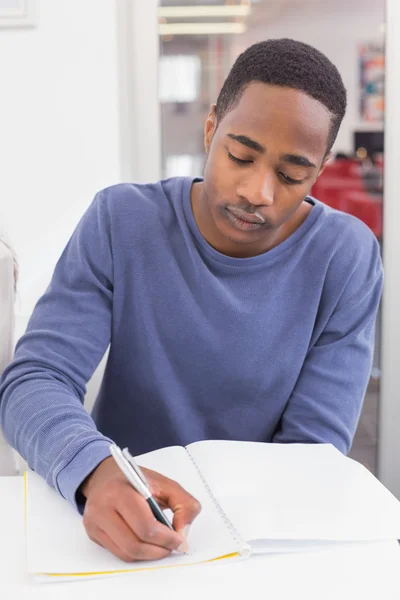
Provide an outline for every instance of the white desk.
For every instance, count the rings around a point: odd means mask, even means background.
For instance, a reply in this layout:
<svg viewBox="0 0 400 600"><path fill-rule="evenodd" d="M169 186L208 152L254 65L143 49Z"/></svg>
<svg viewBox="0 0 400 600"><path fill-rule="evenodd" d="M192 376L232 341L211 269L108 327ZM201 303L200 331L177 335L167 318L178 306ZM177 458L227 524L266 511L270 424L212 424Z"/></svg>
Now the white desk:
<svg viewBox="0 0 400 600"><path fill-rule="evenodd" d="M400 599L400 550L397 542L390 543L366 544L353 548L298 555L290 555L253 557L247 561L196 566L137 573L110 579L40 584L30 581L25 574L24 553L23 481L21 477L0 477L0 597L5 600L24 599L46 599L103 600L142 598L149 600L190 600L194 598L226 600L246 599L250 596L280 600L394 600Z"/></svg>

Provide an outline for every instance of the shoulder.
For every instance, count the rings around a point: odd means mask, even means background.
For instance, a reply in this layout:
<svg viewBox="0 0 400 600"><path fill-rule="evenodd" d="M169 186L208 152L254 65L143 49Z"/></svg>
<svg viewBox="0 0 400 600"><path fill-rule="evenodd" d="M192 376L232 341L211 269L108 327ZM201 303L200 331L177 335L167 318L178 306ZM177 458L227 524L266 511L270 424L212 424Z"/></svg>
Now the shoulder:
<svg viewBox="0 0 400 600"><path fill-rule="evenodd" d="M144 216L145 215L154 216L155 213L161 213L170 210L177 197L181 195L182 182L182 178L174 178L167 180L163 180L153 183L144 184L130 183L123 183L111 186L104 189L97 194L98 202L104 206L108 211L111 217L118 218L123 218L138 215Z"/></svg>
<svg viewBox="0 0 400 600"><path fill-rule="evenodd" d="M316 243L320 244L322 248L331 253L336 260L345 264L350 264L354 261L361 262L370 260L371 258L380 259L380 249L379 244L375 236L369 228L360 220L352 215L334 209L314 199L319 210L319 216L315 223L314 231Z"/></svg>
<svg viewBox="0 0 400 600"><path fill-rule="evenodd" d="M327 279L334 285L346 290L350 296L365 287L373 286L382 279L382 263L379 243L370 229L359 219L346 213L335 210L317 201L316 202L320 212L314 228L315 243L318 248L327 258Z"/></svg>
<svg viewBox="0 0 400 600"><path fill-rule="evenodd" d="M173 178L148 184L126 183L117 184L103 189L97 193L91 206L87 212L86 217L94 227L97 222L100 229L110 235L112 244L121 243L131 245L133 241L141 245L149 240L149 231L153 239L157 238L176 224L176 215L182 205L182 196L185 178Z"/></svg>

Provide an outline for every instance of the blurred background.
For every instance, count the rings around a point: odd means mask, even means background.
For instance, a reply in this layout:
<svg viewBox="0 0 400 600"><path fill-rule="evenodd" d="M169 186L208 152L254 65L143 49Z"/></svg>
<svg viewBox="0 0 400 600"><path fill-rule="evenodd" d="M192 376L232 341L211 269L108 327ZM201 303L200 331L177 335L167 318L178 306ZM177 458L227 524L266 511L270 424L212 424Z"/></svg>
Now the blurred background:
<svg viewBox="0 0 400 600"><path fill-rule="evenodd" d="M124 180L147 181L177 175L201 175L204 163L203 123L236 56L250 44L269 38L290 37L311 44L327 55L339 69L348 92L348 108L330 163L312 190L314 196L331 206L354 215L366 223L383 247L385 240L383 215L388 206L384 188L385 93L385 59L387 51L387 3L396 6L393 0L207 0L67 0L0 0L0 46L2 89L0 96L0 163L2 167L0 203L0 236L12 245L20 262L20 282L17 303L17 337L22 333L35 304L49 282L55 263L78 221L98 189ZM376 351L367 395L351 455L377 473L393 450L394 432L387 430L384 440L380 383L383 372L381 354L381 322L386 308L381 309L378 320ZM88 388L94 394L101 371ZM399 412L390 420L400 426ZM394 408L394 397L385 406Z"/></svg>

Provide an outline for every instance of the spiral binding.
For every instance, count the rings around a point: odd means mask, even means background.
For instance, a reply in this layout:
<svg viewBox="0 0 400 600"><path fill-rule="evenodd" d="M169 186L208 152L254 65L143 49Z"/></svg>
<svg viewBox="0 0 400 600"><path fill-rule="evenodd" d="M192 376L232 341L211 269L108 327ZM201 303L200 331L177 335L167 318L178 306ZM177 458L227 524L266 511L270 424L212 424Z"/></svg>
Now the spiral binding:
<svg viewBox="0 0 400 600"><path fill-rule="evenodd" d="M250 555L251 551L250 547L243 539L218 502L196 462L190 452L186 447L185 449L197 472L205 488L215 507L217 511L238 547L238 551L241 556L246 556Z"/></svg>

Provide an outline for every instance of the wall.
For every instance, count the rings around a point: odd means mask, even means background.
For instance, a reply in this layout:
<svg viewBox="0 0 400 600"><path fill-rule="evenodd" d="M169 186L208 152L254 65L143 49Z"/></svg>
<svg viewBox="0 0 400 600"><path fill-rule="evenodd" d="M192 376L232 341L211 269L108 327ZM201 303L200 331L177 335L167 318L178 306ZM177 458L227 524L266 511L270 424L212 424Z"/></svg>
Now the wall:
<svg viewBox="0 0 400 600"><path fill-rule="evenodd" d="M382 127L361 123L358 114L359 93L358 88L358 62L357 51L359 42L372 41L382 39L381 25L384 20L385 0L364 0L306 1L294 3L281 0L270 3L263 0L256 8L250 27L246 34L237 37L233 49L233 60L244 48L253 43L269 38L290 37L311 44L327 55L338 68L348 92L348 109L336 142L335 149L347 152L353 151L353 131L357 129L382 129ZM267 9L263 17L263 5ZM267 12L272 3L271 12Z"/></svg>
<svg viewBox="0 0 400 600"><path fill-rule="evenodd" d="M1 84L0 107L0 162L1 166L0 233L14 248L20 261L20 281L17 314L21 318L30 314L35 303L48 284L55 263L79 219L98 189L120 181L119 114L115 0L40 0L38 25L33 29L0 29Z"/></svg>

